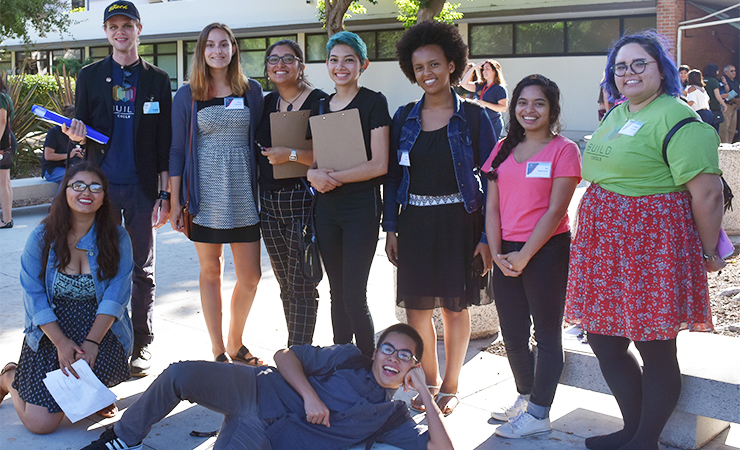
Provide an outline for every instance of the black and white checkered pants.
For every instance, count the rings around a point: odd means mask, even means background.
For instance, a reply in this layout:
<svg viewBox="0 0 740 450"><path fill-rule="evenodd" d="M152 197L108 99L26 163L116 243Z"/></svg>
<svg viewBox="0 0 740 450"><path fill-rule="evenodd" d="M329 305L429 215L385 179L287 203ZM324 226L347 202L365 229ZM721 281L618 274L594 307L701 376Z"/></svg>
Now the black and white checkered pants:
<svg viewBox="0 0 740 450"><path fill-rule="evenodd" d="M306 281L301 274L299 263L299 220L309 214L312 196L301 186L274 191L261 191L261 210L260 215L263 238L275 276L279 282L288 331L288 346L306 344L311 344L315 327L318 302L317 283Z"/></svg>

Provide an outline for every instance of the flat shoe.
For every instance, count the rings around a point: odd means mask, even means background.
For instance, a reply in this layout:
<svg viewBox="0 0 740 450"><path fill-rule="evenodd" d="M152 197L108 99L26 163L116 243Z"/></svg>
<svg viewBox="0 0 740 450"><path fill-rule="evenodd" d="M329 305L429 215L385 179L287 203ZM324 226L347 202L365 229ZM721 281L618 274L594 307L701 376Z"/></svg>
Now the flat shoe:
<svg viewBox="0 0 740 450"><path fill-rule="evenodd" d="M231 362L231 360L226 353L221 353L223 354L218 355L215 359L216 362L229 363Z"/></svg>
<svg viewBox="0 0 740 450"><path fill-rule="evenodd" d="M119 410L118 411L117 405L114 403L107 407L100 410L100 411L96 412L97 415L104 418L112 418L116 416Z"/></svg>
<svg viewBox="0 0 740 450"><path fill-rule="evenodd" d="M10 222L5 222L1 220L0 221L0 229L6 229L13 228L14 224L12 218Z"/></svg>
<svg viewBox="0 0 740 450"><path fill-rule="evenodd" d="M257 357L253 356L249 358L245 357L250 354L249 349L242 345L238 351L236 356L230 358L234 361L242 362L250 366L257 366L255 367L263 366L267 366L264 362Z"/></svg>
<svg viewBox="0 0 740 450"><path fill-rule="evenodd" d="M414 405L414 401L418 399L418 394L412 398L409 408L415 412L424 413L425 409L423 403L419 406ZM432 397L435 402L441 386L428 385L427 384L427 388L432 396ZM432 394L432 390L436 390L436 393Z"/></svg>
<svg viewBox="0 0 740 450"><path fill-rule="evenodd" d="M449 416L459 404L460 402L459 398L457 397L456 393L443 393L441 392L437 395L436 402L445 417ZM451 397L443 407L440 405L440 401L447 397ZM450 402L455 401L454 405L450 407Z"/></svg>
<svg viewBox="0 0 740 450"><path fill-rule="evenodd" d="M10 370L18 369L17 368L17 364L14 362L8 362L3 368L1 372L0 370L0 376L4 375L4 374ZM0 402L3 402L2 401L9 392L1 388L0 389Z"/></svg>

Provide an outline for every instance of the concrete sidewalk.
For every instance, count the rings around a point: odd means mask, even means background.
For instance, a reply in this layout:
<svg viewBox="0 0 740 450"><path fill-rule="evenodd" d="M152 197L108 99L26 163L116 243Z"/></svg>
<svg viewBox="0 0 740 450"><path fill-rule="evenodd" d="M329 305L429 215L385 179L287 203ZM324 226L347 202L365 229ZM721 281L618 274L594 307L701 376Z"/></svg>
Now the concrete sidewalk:
<svg viewBox="0 0 740 450"><path fill-rule="evenodd" d="M492 340L471 341L461 377L460 406L446 420L457 449L563 450L568 449L585 449L583 438L617 430L621 423L619 411L613 397L560 385L551 413L554 431L543 436L519 440L508 440L492 436L498 423L489 418L489 411L496 405L513 401L516 392L507 360L482 351ZM190 359L211 359L210 343L200 309L197 257L192 243L167 225L157 232L157 301L155 311L155 339L152 349L155 373L159 373L172 362ZM15 228L0 231L0 367L10 360L17 360L23 337L23 316L22 293L18 278L20 255L29 233L44 217L49 208L45 206L14 209ZM54 434L43 436L33 435L20 423L9 396L0 404L0 450L78 449L96 439L104 426L118 419L85 418L74 425L65 420ZM262 261L263 276L245 331L245 342L252 352L271 363L274 352L286 346L287 334L278 285L272 273L267 255L263 248ZM199 406L183 403L154 428L144 442L147 450L211 449L214 439L189 437L190 430L210 431L218 428L222 417ZM381 233L368 287L369 303L377 331L395 323L393 270L384 253L384 234ZM324 280L319 287L321 298L314 343L318 345L331 345L332 339L328 282ZM153 375L127 382L113 388L120 399L117 404L122 410L135 401L154 379ZM740 427L735 425L704 448L711 450L740 450ZM231 252L227 250L224 290L226 300L235 283ZM412 394L399 392L398 397L408 399ZM444 358L444 348L440 343L439 352ZM223 320L228 321L228 306Z"/></svg>

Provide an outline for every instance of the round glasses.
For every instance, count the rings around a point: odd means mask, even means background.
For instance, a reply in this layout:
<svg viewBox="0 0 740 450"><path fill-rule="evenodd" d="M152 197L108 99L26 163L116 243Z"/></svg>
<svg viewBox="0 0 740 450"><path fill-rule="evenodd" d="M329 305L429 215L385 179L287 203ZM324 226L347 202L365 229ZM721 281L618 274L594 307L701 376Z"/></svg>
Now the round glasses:
<svg viewBox="0 0 740 450"><path fill-rule="evenodd" d="M66 186L72 189L77 192L83 192L87 189L89 189L91 193L103 193L104 189L102 184L96 183L87 184L81 181L76 181Z"/></svg>
<svg viewBox="0 0 740 450"><path fill-rule="evenodd" d="M283 63L287 65L293 64L296 60L301 61L300 58L293 55L286 55L282 56L272 55L266 58L267 63L271 65L277 65L281 59Z"/></svg>
<svg viewBox="0 0 740 450"><path fill-rule="evenodd" d="M408 362L409 361L416 361L415 357L411 351L407 349L397 349L389 343L384 343L379 346L379 350L384 354L390 356L397 352L397 357L402 361Z"/></svg>
<svg viewBox="0 0 740 450"><path fill-rule="evenodd" d="M640 74L644 73L648 64L658 62L656 61L635 60L629 65L622 63L615 64L612 68L615 76L622 77L626 75L628 68L635 74Z"/></svg>

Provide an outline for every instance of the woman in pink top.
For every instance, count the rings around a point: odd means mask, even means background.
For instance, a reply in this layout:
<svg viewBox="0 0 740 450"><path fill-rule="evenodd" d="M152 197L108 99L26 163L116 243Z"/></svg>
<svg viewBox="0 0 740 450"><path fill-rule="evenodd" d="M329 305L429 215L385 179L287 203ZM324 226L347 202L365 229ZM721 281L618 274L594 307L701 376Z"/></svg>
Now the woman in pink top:
<svg viewBox="0 0 740 450"><path fill-rule="evenodd" d="M494 264L493 288L505 346L519 395L514 405L491 413L494 419L508 422L496 428L496 435L509 438L519 438L551 431L549 411L563 366L561 334L568 270L570 237L567 209L575 189L580 180L580 152L575 143L559 135L560 91L556 84L542 75L529 75L515 87L509 109L510 124L507 137L499 142L482 169L489 176L486 213L486 231ZM538 350L536 365L534 354L529 345L532 322Z"/></svg>

